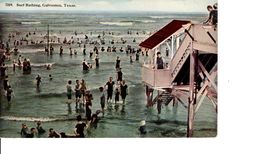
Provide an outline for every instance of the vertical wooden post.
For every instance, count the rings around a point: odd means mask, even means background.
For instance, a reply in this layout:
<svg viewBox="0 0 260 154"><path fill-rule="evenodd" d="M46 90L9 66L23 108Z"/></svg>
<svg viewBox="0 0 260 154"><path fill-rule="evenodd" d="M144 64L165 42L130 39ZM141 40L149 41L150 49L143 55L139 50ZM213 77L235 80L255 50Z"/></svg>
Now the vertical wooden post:
<svg viewBox="0 0 260 154"><path fill-rule="evenodd" d="M179 47L180 39L179 37L181 36L176 36L176 52Z"/></svg>
<svg viewBox="0 0 260 154"><path fill-rule="evenodd" d="M146 85L146 91L147 101L147 105L145 106L149 107L153 105L153 89L149 88L150 87Z"/></svg>
<svg viewBox="0 0 260 154"><path fill-rule="evenodd" d="M195 85L196 81L196 77L197 59L197 51L193 51L193 44L191 41L191 46L190 63L190 78L189 84L190 86L189 91L190 91L188 103L188 118L187 133L187 137L192 137L193 135L193 126L195 111L194 112L196 101L196 92L197 86Z"/></svg>
<svg viewBox="0 0 260 154"><path fill-rule="evenodd" d="M173 49L174 43L174 36L172 34L171 41L171 60L173 58L174 52L174 47ZM176 51L177 51L177 50L176 49Z"/></svg>

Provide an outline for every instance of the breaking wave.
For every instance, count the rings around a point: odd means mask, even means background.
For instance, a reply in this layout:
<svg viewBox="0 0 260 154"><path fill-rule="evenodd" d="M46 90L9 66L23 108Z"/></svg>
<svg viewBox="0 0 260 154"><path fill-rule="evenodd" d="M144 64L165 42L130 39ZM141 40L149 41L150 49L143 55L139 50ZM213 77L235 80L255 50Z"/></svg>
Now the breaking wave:
<svg viewBox="0 0 260 154"><path fill-rule="evenodd" d="M41 22L37 21L29 21L27 22L21 22L22 25L30 25L41 24Z"/></svg>
<svg viewBox="0 0 260 154"><path fill-rule="evenodd" d="M121 26L132 26L133 24L133 22L124 22L120 21L122 22L98 22L103 25L108 25Z"/></svg>

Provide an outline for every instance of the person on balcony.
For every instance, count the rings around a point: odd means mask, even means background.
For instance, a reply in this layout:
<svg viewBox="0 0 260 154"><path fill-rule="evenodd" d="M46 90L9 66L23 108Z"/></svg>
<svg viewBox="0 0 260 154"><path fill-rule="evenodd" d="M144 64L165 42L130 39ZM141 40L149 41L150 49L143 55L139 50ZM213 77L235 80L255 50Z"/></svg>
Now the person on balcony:
<svg viewBox="0 0 260 154"><path fill-rule="evenodd" d="M163 69L164 67L164 61L162 57L161 58L161 53L159 52L157 52L156 65L157 63L157 69Z"/></svg>
<svg viewBox="0 0 260 154"><path fill-rule="evenodd" d="M213 5L213 7L210 5L207 6L207 10L209 11L209 16L208 19L203 23L208 24L217 25L218 20L217 17L218 19L217 15L218 17L217 3Z"/></svg>

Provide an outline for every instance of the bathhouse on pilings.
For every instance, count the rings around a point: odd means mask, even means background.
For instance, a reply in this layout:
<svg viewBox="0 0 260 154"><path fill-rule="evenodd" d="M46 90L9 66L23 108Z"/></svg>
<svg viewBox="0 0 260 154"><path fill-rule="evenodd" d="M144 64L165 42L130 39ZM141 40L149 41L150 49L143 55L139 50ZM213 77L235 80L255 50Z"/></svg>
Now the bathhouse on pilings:
<svg viewBox="0 0 260 154"><path fill-rule="evenodd" d="M173 20L168 24L139 44L142 49L142 52L147 52L149 56L142 66L142 80L146 87L147 103L147 107L155 105L159 96L161 97L166 105L172 102L173 104L180 102L186 108L188 113L187 122L187 137L192 137L193 133L193 124L195 116L205 98L208 97L217 112L217 84L216 80L217 72L217 57L218 53L217 46L218 42L217 33L217 28L213 25L206 25L190 22L192 21ZM164 59L164 65L163 69L157 69L156 62L157 56L157 52L160 52ZM166 56L165 51L168 50L169 54ZM154 96L155 92L157 96Z"/></svg>

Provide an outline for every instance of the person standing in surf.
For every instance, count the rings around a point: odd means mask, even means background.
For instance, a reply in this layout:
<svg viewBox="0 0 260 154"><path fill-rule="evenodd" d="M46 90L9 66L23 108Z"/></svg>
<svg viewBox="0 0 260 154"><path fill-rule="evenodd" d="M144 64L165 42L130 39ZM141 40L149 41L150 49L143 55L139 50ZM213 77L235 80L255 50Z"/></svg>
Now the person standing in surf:
<svg viewBox="0 0 260 154"><path fill-rule="evenodd" d="M104 107L105 109L105 97L104 88L103 87L99 87L99 89L101 93L100 99L100 103L102 111L102 115L104 116L105 111Z"/></svg>
<svg viewBox="0 0 260 154"><path fill-rule="evenodd" d="M80 90L83 97L82 104L86 103L85 102L85 96L87 87L85 82L83 78L81 81ZM81 105L80 106L81 108Z"/></svg>
<svg viewBox="0 0 260 154"><path fill-rule="evenodd" d="M6 92L7 90L7 95L6 93L8 103L10 103L11 99L11 94L12 96L13 91L10 85L8 86Z"/></svg>
<svg viewBox="0 0 260 154"><path fill-rule="evenodd" d="M90 59L92 59L93 53L93 51L91 49L89 55Z"/></svg>
<svg viewBox="0 0 260 154"><path fill-rule="evenodd" d="M76 137L80 138L84 138L85 136L84 131L87 125L85 124L87 123L83 123L82 120L82 119L81 115L78 115L77 118L77 123L75 127L74 134L75 132Z"/></svg>
<svg viewBox="0 0 260 154"><path fill-rule="evenodd" d="M86 44L84 44L83 49L83 54L85 57L86 53Z"/></svg>
<svg viewBox="0 0 260 154"><path fill-rule="evenodd" d="M67 91L67 96L69 105L70 104L72 99L72 84L71 86L72 82L73 81L69 80L67 86L66 85Z"/></svg>
<svg viewBox="0 0 260 154"><path fill-rule="evenodd" d="M63 54L63 48L64 47L60 46L60 54L59 52L60 56Z"/></svg>
<svg viewBox="0 0 260 154"><path fill-rule="evenodd" d="M128 88L127 90L128 87L125 82L125 81L124 79L121 83L120 90L121 97L123 102L123 104L125 104L125 100L127 95L128 95Z"/></svg>
<svg viewBox="0 0 260 154"><path fill-rule="evenodd" d="M69 80L67 86L66 85L67 90L67 94L68 102L67 100L68 109L69 113L71 113L71 109L72 97L72 84L71 86L72 82L73 81Z"/></svg>
<svg viewBox="0 0 260 154"><path fill-rule="evenodd" d="M76 80L75 91L76 104L75 108L78 109L79 104L81 97L81 92L80 87L81 89L80 85L79 80Z"/></svg>
<svg viewBox="0 0 260 154"><path fill-rule="evenodd" d="M111 80L114 78L110 77L108 82L106 83L107 89L107 104L109 101L109 99L112 103L112 99L114 84L115 84L114 81Z"/></svg>
<svg viewBox="0 0 260 154"><path fill-rule="evenodd" d="M69 51L70 56L74 55L73 54L72 48L70 46Z"/></svg>
<svg viewBox="0 0 260 154"><path fill-rule="evenodd" d="M116 63L116 68L115 66L116 69L120 68L120 60L119 56L117 56Z"/></svg>
<svg viewBox="0 0 260 154"><path fill-rule="evenodd" d="M90 90L86 90L86 94L85 98L86 102L86 107L85 105L86 109L86 116L88 123L91 121L91 115L92 111L91 110L93 97L91 93L90 94Z"/></svg>
<svg viewBox="0 0 260 154"><path fill-rule="evenodd" d="M41 82L41 78L39 74L38 75L36 78L36 83L37 87L39 87Z"/></svg>
<svg viewBox="0 0 260 154"><path fill-rule="evenodd" d="M120 81L121 83L123 76L123 72L122 74L121 68L116 69L118 70L117 73L117 81Z"/></svg>
<svg viewBox="0 0 260 154"><path fill-rule="evenodd" d="M96 68L99 68L99 57L97 53L95 60Z"/></svg>

